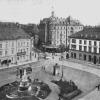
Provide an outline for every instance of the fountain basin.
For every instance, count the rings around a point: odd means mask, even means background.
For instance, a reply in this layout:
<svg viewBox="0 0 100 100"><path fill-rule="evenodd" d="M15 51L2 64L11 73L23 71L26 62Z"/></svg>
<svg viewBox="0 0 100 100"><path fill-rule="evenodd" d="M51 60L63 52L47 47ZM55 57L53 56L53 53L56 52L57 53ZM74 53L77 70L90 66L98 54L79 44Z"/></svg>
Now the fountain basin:
<svg viewBox="0 0 100 100"><path fill-rule="evenodd" d="M11 85L8 84L7 86L2 86L5 87L3 90L1 91L4 92L5 90L6 89L7 89L5 93L5 95L1 97L4 99L0 99L1 100L33 100L33 98L36 98L34 100L39 100L39 98L42 98L43 99L47 97L51 91L52 90L50 90L48 85L42 82L32 82L31 86L32 86L31 92L29 88L30 87L23 87L25 88L21 87L22 89L19 90L18 87L19 84L17 83L13 83L15 84L11 83L10 84L13 84ZM0 98L2 94L0 92ZM6 87L8 87L9 87L8 90Z"/></svg>

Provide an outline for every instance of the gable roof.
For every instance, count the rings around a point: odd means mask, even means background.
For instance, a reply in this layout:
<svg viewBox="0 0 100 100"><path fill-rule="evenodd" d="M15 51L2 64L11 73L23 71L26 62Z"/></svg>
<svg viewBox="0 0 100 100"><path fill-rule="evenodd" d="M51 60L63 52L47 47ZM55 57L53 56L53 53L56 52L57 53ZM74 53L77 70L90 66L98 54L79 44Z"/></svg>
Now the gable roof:
<svg viewBox="0 0 100 100"><path fill-rule="evenodd" d="M11 24L5 23L1 23L0 21L0 40L10 40L23 39L31 38L30 37L24 30L17 26L13 24L9 25Z"/></svg>
<svg viewBox="0 0 100 100"><path fill-rule="evenodd" d="M100 27L87 27L89 28L84 28L83 30L71 35L70 37L69 35L69 38L73 38L82 39L95 40L100 40Z"/></svg>

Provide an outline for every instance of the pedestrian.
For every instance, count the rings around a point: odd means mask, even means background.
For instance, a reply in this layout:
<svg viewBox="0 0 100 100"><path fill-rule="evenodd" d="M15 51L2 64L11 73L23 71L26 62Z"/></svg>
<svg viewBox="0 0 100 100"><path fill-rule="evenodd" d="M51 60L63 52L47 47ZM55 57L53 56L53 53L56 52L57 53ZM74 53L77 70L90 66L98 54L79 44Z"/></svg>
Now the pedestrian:
<svg viewBox="0 0 100 100"><path fill-rule="evenodd" d="M23 75L22 69L20 69L20 78L22 78L22 73Z"/></svg>
<svg viewBox="0 0 100 100"><path fill-rule="evenodd" d="M19 72L19 68L17 68L17 72L16 75L18 78Z"/></svg>
<svg viewBox="0 0 100 100"><path fill-rule="evenodd" d="M96 86L99 92L100 88L100 84Z"/></svg>
<svg viewBox="0 0 100 100"><path fill-rule="evenodd" d="M60 95L58 99L59 100L61 100Z"/></svg>
<svg viewBox="0 0 100 100"><path fill-rule="evenodd" d="M28 78L29 83L31 83L32 80L31 79L29 75Z"/></svg>
<svg viewBox="0 0 100 100"><path fill-rule="evenodd" d="M45 65L44 67L44 72L45 70Z"/></svg>

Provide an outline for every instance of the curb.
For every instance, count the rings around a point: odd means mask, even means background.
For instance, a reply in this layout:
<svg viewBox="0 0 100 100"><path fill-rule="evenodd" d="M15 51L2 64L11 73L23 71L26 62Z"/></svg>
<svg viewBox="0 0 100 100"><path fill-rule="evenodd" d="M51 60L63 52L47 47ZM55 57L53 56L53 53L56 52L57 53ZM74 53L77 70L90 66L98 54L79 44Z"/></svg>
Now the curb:
<svg viewBox="0 0 100 100"><path fill-rule="evenodd" d="M35 63L39 61L34 61L36 62L29 62L17 65L7 66L9 67L4 67L0 68L0 71L7 69L15 68L20 66L25 65L32 63Z"/></svg>

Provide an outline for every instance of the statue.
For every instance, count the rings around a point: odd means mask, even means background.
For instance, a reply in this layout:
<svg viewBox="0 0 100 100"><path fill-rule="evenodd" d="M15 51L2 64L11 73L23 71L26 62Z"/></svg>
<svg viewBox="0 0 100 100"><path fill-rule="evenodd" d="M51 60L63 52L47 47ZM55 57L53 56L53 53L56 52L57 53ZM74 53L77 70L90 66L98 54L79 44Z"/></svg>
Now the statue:
<svg viewBox="0 0 100 100"><path fill-rule="evenodd" d="M30 85L27 74L26 73L26 69L24 69L24 74L21 79L20 85L19 86L19 90L22 91L24 87L25 90L25 88L28 89L29 85Z"/></svg>
<svg viewBox="0 0 100 100"><path fill-rule="evenodd" d="M28 77L26 73L26 69L24 69L24 75L22 77L22 82L27 82L28 81Z"/></svg>

